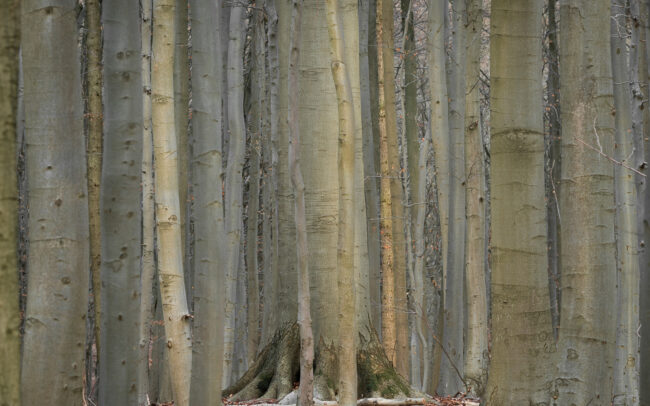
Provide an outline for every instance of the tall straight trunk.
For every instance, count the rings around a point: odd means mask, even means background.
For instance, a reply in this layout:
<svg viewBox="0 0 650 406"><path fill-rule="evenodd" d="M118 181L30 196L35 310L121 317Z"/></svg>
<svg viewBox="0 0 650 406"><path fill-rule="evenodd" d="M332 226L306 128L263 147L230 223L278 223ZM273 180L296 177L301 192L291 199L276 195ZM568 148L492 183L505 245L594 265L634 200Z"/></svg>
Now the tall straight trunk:
<svg viewBox="0 0 650 406"><path fill-rule="evenodd" d="M466 189L465 204L467 227L465 239L465 281L467 322L465 359L464 370L466 379L473 394L480 396L484 390L487 379L488 334L485 247L485 175L482 138L480 120L479 66L482 23L482 9L481 0L469 0L467 8L467 30L464 47L467 59L465 82L466 95L464 127Z"/></svg>
<svg viewBox="0 0 650 406"><path fill-rule="evenodd" d="M267 57L268 94L267 113L268 137L264 143L264 154L268 167L266 184L264 189L265 237L264 241L265 257L265 268L263 288L263 312L261 344L265 345L270 341L279 325L278 309L279 305L279 298L277 297L279 280L279 255L278 194L278 112L279 63L278 56L278 16L275 6L275 0L266 0L265 5L265 11L268 16L267 39L268 48Z"/></svg>
<svg viewBox="0 0 650 406"><path fill-rule="evenodd" d="M193 191L192 220L194 227L194 298L193 347L191 397L192 404L203 405L221 405L221 382L223 355L223 335L224 275L220 267L225 253L219 243L224 233L224 218L221 180L222 176L222 143L221 78L222 72L220 31L213 28L218 24L221 8L211 0L191 0L190 9L192 32L192 142L192 177Z"/></svg>
<svg viewBox="0 0 650 406"><path fill-rule="evenodd" d="M465 94L466 90L465 81L466 63L467 59L464 51L466 32L466 7L465 0L457 0L452 2L451 20L447 28L450 32L450 63L447 67L447 77L449 104L449 166L448 241L444 277L444 327L442 341L448 355L442 358L441 377L439 392L443 394L453 394L464 389L462 379L464 363L464 323L465 233L466 226L465 213L465 167L464 160Z"/></svg>
<svg viewBox="0 0 650 406"><path fill-rule="evenodd" d="M354 216L355 208L355 134L356 128L352 86L344 52L345 35L358 35L358 32L345 32L346 25L338 10L342 7L353 7L355 3L345 2L339 4L337 0L327 0L327 19L332 59L331 68L337 97L339 130L338 134L338 172L339 194L337 262L339 300L338 309L339 329L338 362L339 392L338 403L344 406L356 405L357 395L356 340L356 297L354 252L355 228Z"/></svg>
<svg viewBox="0 0 650 406"><path fill-rule="evenodd" d="M562 91L562 164L560 186L560 211L562 219L561 240L561 319L557 357L559 373L564 379L556 383L559 404L586 404L596 398L606 402L612 399L612 384L615 350L616 290L616 247L614 229L615 206L614 198L613 163L601 156L598 150L611 157L614 153L614 119L611 109L613 104L610 47L610 32L607 28L610 20L610 0L589 1L571 0L561 4L560 8L562 31L560 47L560 84Z"/></svg>
<svg viewBox="0 0 650 406"><path fill-rule="evenodd" d="M28 224L30 254L27 259L29 295L27 299L22 362L22 402L26 405L40 404L45 400L56 405L82 405L85 329L88 302L89 236L86 174L78 40L75 9L78 3L70 0L51 2L25 2L22 8L25 124L27 186L30 209Z"/></svg>
<svg viewBox="0 0 650 406"><path fill-rule="evenodd" d="M151 346L155 291L155 280L154 235L155 229L154 206L153 147L151 85L151 51L152 29L152 0L140 0L141 18L141 65L142 87L142 155L141 161L142 175L142 238L141 259L139 325L138 350L138 406L148 406L151 389L150 383L149 353Z"/></svg>
<svg viewBox="0 0 650 406"><path fill-rule="evenodd" d="M260 178L263 130L266 86L265 88L265 32L264 15L260 12L255 12L253 19L253 28L251 49L250 92L251 107L249 113L250 132L249 187L248 215L246 252L247 276L247 325L248 329L247 348L248 366L254 361L259 345L259 311L260 307L259 286L258 276L259 272L258 253L259 253L258 232L260 205ZM262 8L265 3L261 3Z"/></svg>
<svg viewBox="0 0 650 406"><path fill-rule="evenodd" d="M189 162L190 156L188 132L189 104L189 83L190 79L188 51L188 12L189 0L175 0L176 9L175 14L174 85L174 109L178 156L179 197L180 207L180 220L183 255L183 261L185 272L185 279L187 294L191 308L192 269L189 265L189 252L188 247L189 239L188 202L189 178Z"/></svg>
<svg viewBox="0 0 650 406"><path fill-rule="evenodd" d="M639 378L638 374L639 346L639 339L637 331L639 323L639 282L640 274L638 249L639 239L637 223L637 204L636 173L618 164L614 169L614 176L616 207L617 293L616 353L613 391L616 396L612 404L631 406L639 404ZM612 0L611 37L612 72L614 85L616 160L627 166L634 166L635 148L632 115L632 96L630 68L628 64L630 53L626 44L627 38L626 22L627 16L626 1Z"/></svg>
<svg viewBox="0 0 650 406"><path fill-rule="evenodd" d="M0 286L0 356L3 366L0 372L0 406L20 405L20 335L18 263L18 189L16 148L19 62L20 32L20 2L16 0L2 1L3 12L0 16L0 78L0 173L3 180L0 186L0 252L0 278L3 282Z"/></svg>
<svg viewBox="0 0 650 406"><path fill-rule="evenodd" d="M153 17L155 22L153 34L152 111L155 175L155 196L157 231L157 246L160 284L171 384L175 403L182 406L189 405L192 356L192 347L189 318L189 312L184 281L180 218L177 149L175 132L173 75L174 69L174 14L175 8L173 0L154 0Z"/></svg>
<svg viewBox="0 0 650 406"><path fill-rule="evenodd" d="M128 0L105 0L103 4L104 62L105 81L104 100L104 151L101 198L102 212L101 222L102 254L101 279L102 285L111 288L102 290L100 302L106 306L102 310L101 329L99 400L103 404L132 404L137 402L137 384L138 377L137 370L138 348L132 344L138 341L140 274L141 241L140 236L141 219L140 212L141 203L138 198L141 189L142 129L141 69L140 50L139 3Z"/></svg>
<svg viewBox="0 0 650 406"><path fill-rule="evenodd" d="M101 354L100 336L101 316L101 224L100 201L100 190L102 171L103 110L102 99L103 82L102 73L102 41L101 4L99 0L89 0L86 5L86 14L87 36L86 40L87 58L87 67L86 71L88 132L86 145L89 227L90 272L92 284L94 315L94 341L97 353L97 364L100 364Z"/></svg>
<svg viewBox="0 0 650 406"><path fill-rule="evenodd" d="M548 297L546 222L544 163L543 109L540 103L543 93L540 67L542 63L542 18L543 2L539 0L526 0L516 4L503 0L492 2L491 27L491 156L492 272L491 291L492 315L492 355L487 392L488 404L536 404L549 400L546 386L551 380L548 352L553 344L552 328ZM518 23L512 24L512 15L517 15Z"/></svg>
<svg viewBox="0 0 650 406"><path fill-rule="evenodd" d="M240 252L240 242L242 231L243 170L245 146L245 127L243 105L243 54L245 26L245 9L241 7L232 7L230 11L230 21L227 76L228 88L228 126L230 135L225 188L225 235L226 239L224 248L226 276L226 298L225 311L226 319L225 326L223 375L222 380L225 387L231 384L235 345L235 316L237 272L239 268Z"/></svg>
<svg viewBox="0 0 650 406"><path fill-rule="evenodd" d="M387 117L394 106L386 102L386 88L390 94L395 91L386 84L386 77L393 78L385 72L386 59L392 60L392 49L385 44L384 23L384 2L389 0L376 0L376 18L378 82L379 128L379 159L381 180L380 185L380 225L381 247L381 303L382 307L381 320L382 343L388 359L395 364L396 342L395 319L395 288L394 265L393 237L394 229L392 219L392 203L393 203L390 178L393 174L389 162L388 131L388 122ZM385 53L390 55L384 58ZM390 6L392 11L392 2Z"/></svg>
<svg viewBox="0 0 650 406"><path fill-rule="evenodd" d="M443 1L430 0L429 5L428 38L429 38L427 59L429 68L429 86L431 101L431 116L430 120L434 159L435 178L437 189L438 210L440 221L441 249L442 254L443 276L446 271L449 222L449 214L450 150L448 100L446 77L446 62L444 17L447 10L447 4ZM431 382L424 382L430 394L437 389L440 375L440 367L437 363L432 365ZM437 343L436 352L439 355L442 351L441 345L442 335L434 338ZM442 301L445 295L443 286ZM444 320L440 322L444 327Z"/></svg>
<svg viewBox="0 0 650 406"><path fill-rule="evenodd" d="M398 146L398 137L395 104L395 80L393 52L394 47L393 34L393 7L392 2L384 0L382 4L383 10L383 28L384 90L386 113L386 127L388 138L388 164L390 172L391 206L391 220L393 224L393 258L395 322L395 357L393 361L398 372L403 376L408 377L409 373L409 351L407 302L406 297L406 248L404 222L404 202L402 182L402 174Z"/></svg>
<svg viewBox="0 0 650 406"><path fill-rule="evenodd" d="M558 25L556 21L556 10L557 0L548 0L548 48L545 57L548 61L548 76L546 84L547 104L548 152L547 169L547 209L548 235L547 239L549 262L549 287L551 311L554 335L557 341L560 318L559 310L560 296L559 284L560 258L560 243L559 239L560 233L559 200L559 181L561 176L560 123L559 79L558 40Z"/></svg>
<svg viewBox="0 0 650 406"><path fill-rule="evenodd" d="M277 65L278 72L276 77L278 81L276 104L277 114L276 118L277 186L277 194L278 262L277 269L279 273L278 295L278 305L281 310L278 319L279 325L295 320L297 313L297 302L296 298L297 284L297 274L295 250L297 245L295 232L294 215L295 205L289 170L288 159L289 132L287 120L288 98L288 75L290 55L290 38L291 0L274 0L278 17L276 36L277 41L276 45Z"/></svg>
<svg viewBox="0 0 650 406"><path fill-rule="evenodd" d="M361 116L362 134L362 153L364 178L363 182L365 201L367 236L370 301L370 310L371 318L375 327L379 327L381 322L380 289L379 275L380 265L379 210L379 193L377 189L376 175L377 173L374 153L375 147L373 120L372 112L376 99L371 98L371 82L370 78L372 74L370 66L371 40L370 27L374 27L374 19L371 25L369 20L370 0L360 0L358 13L359 19L359 64Z"/></svg>
<svg viewBox="0 0 650 406"><path fill-rule="evenodd" d="M293 0L292 11L290 49L290 60L288 82L288 119L290 135L289 152L290 173L295 195L295 216L297 247L298 285L298 322L300 330L300 389L298 402L299 406L310 406L314 404L313 397L313 382L314 342L310 309L311 304L308 259L307 227L305 209L305 187L300 164L300 150L299 103L299 66L301 18L303 5L301 0Z"/></svg>
<svg viewBox="0 0 650 406"><path fill-rule="evenodd" d="M650 37L650 0L639 0L638 4L640 19L640 45L638 51L640 58L644 63L639 63L639 83L643 91L642 96L644 134L650 130L650 111L647 100L650 90L650 64L648 60L650 53L650 45L647 41ZM640 327L639 331L641 336L640 355L640 402L643 406L650 404L650 347L648 339L650 335L650 295L640 294ZM638 229L640 237L645 246L640 255L640 270L650 269L650 250L648 246L650 239L650 188L646 177L644 190L639 195L639 207L642 208L643 214ZM650 273L642 271L640 275L640 292L647 292L650 286ZM643 142L643 154L642 159L646 162L650 162L650 138L644 135ZM644 173L649 173L646 167ZM633 4L638 2L634 0Z"/></svg>

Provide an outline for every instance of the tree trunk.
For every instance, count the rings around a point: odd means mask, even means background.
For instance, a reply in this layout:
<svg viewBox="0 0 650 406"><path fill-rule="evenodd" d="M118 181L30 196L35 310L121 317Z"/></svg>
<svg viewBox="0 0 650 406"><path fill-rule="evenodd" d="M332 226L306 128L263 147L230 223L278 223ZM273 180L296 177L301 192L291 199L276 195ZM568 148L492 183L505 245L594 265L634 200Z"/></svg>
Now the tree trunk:
<svg viewBox="0 0 650 406"><path fill-rule="evenodd" d="M301 406L313 406L313 383L314 342L310 309L311 305L308 262L309 258L305 209L305 188L300 165L300 138L299 115L299 63L301 18L303 5L301 0L293 0L290 47L290 60L288 82L288 121L290 134L289 153L289 162L291 178L295 196L295 216L297 247L298 285L298 323L300 330L300 390L297 404Z"/></svg>
<svg viewBox="0 0 650 406"><path fill-rule="evenodd" d="M139 3L126 0L105 0L103 4L105 89L104 129L105 133L101 199L102 209L102 256L101 279L102 285L111 288L101 291L101 303L106 306L102 309L101 330L99 400L101 404L132 404L137 402L137 370L138 348L131 344L138 341L139 301L141 262L141 231L140 199L134 197L140 195L141 182L142 136L141 62L140 58Z"/></svg>
<svg viewBox="0 0 650 406"><path fill-rule="evenodd" d="M148 406L151 389L150 381L149 352L151 347L155 296L155 280L154 235L155 229L154 206L153 149L151 90L151 50L152 28L152 0L141 0L141 64L142 86L142 191L142 238L141 261L140 290L139 327L138 384L138 406Z"/></svg>
<svg viewBox="0 0 650 406"><path fill-rule="evenodd" d="M639 322L639 281L640 275L638 250L639 238L637 223L637 190L636 186L637 176L633 171L623 166L635 167L635 148L632 115L631 70L628 64L630 54L627 44L627 16L626 1L613 0L611 14L611 43L612 71L614 86L615 120L615 142L616 146L614 158L623 164L614 168L616 211L617 283L617 297L616 352L613 393L617 395L613 400L614 405L634 406L639 404L639 378L638 374L639 346L638 328Z"/></svg>
<svg viewBox="0 0 650 406"><path fill-rule="evenodd" d="M222 137L221 84L222 66L220 62L220 31L213 28L218 24L221 8L212 1L200 0L191 0L190 9L192 32L192 133L193 137L192 160L192 177L193 191L192 222L194 226L194 288L193 357L191 391L191 404L204 405L221 405L221 387L217 384L222 380L223 340L224 274L220 267L225 253L219 243L224 233L224 219L222 189Z"/></svg>
<svg viewBox="0 0 650 406"><path fill-rule="evenodd" d="M235 345L235 317L237 272L239 268L240 252L240 241L242 233L243 170L245 147L245 126L243 106L243 54L245 26L245 9L241 7L232 7L230 19L227 78L228 86L228 126L230 135L225 188L225 231L226 239L224 248L226 277L226 289L224 355L224 370L222 379L224 386L231 384Z"/></svg>
<svg viewBox="0 0 650 406"><path fill-rule="evenodd" d="M379 160L381 176L380 191L380 221L382 282L381 287L381 302L382 306L381 319L382 344L389 360L394 363L396 350L395 311L395 287L394 264L392 206L393 201L390 178L393 174L389 163L388 130L388 113L393 110L393 104L387 104L387 93L394 93L393 87L386 83L386 78L392 79L392 75L386 73L385 65L388 59L392 60L392 48L385 44L385 39L389 34L384 34L385 25L384 8L383 3L388 0L376 0L376 18L378 82L379 128L379 146L380 156ZM389 2L390 6L392 11L392 3ZM386 52L389 56L383 57Z"/></svg>
<svg viewBox="0 0 650 406"><path fill-rule="evenodd" d="M29 206L29 254L27 261L29 294L27 303L22 362L22 402L26 405L35 405L46 401L59 405L82 405L85 329L88 300L89 239L87 192L83 121L77 27L75 19L77 2L69 1L27 3L23 5L22 23L23 31L22 51L24 67L25 140L27 147L26 165Z"/></svg>
<svg viewBox="0 0 650 406"><path fill-rule="evenodd" d="M16 0L3 1L1 6L4 11L0 15L0 92L0 173L3 180L0 186L0 223L2 227L0 231L0 278L3 282L0 286L0 355L3 365L0 375L0 406L20 405L20 335L18 267L17 245L18 237L18 189L16 148L19 62L20 32L20 2Z"/></svg>
<svg viewBox="0 0 650 406"><path fill-rule="evenodd" d="M612 397L612 376L614 364L616 291L616 248L614 230L615 207L612 163L599 154L598 150L611 157L614 152L614 127L610 46L610 31L603 28L609 26L610 14L610 0L591 1L572 0L562 4L560 10L563 29L560 46L560 84L562 91L562 164L560 185L561 243L561 320L557 358L560 380L555 382L559 404L586 404L596 398L608 403Z"/></svg>
<svg viewBox="0 0 650 406"><path fill-rule="evenodd" d="M464 373L471 393L481 397L487 380L488 352L488 334L485 247L485 175L482 138L480 120L479 66L482 23L482 8L479 0L470 0L467 7L467 32L464 45L467 59L467 67L465 79L466 96L464 125L465 129L464 145L465 149L466 199L465 204L467 227L465 238L465 278L467 323Z"/></svg>
<svg viewBox="0 0 650 406"><path fill-rule="evenodd" d="M448 241L444 275L444 326L442 344L448 355L442 358L439 392L443 394L454 394L465 389L462 381L464 362L464 306L465 230L466 226L465 215L465 188L463 184L465 180L464 146L465 106L465 76L467 59L464 51L466 34L465 17L466 6L464 0L452 1L451 21L446 28L450 31L450 53L446 76L449 101L449 168Z"/></svg>
<svg viewBox="0 0 650 406"><path fill-rule="evenodd" d="M189 319L189 313L184 283L183 262L180 221L180 213L177 150L174 117L174 91L173 87L174 47L174 0L154 0L154 10L153 14L155 23L153 34L152 110L154 151L157 235L160 285L167 347L169 351L169 366L174 400L177 405L184 406L189 404L192 355L192 346Z"/></svg>
<svg viewBox="0 0 650 406"><path fill-rule="evenodd" d="M97 356L97 365L101 364L101 339L100 335L101 317L101 258L102 244L101 231L100 190L102 171L103 112L102 97L103 86L102 55L102 39L101 4L99 0L89 0L86 4L86 15L87 35L86 39L87 65L86 71L88 132L86 148L87 158L87 175L89 222L90 273L91 277L94 312L94 340Z"/></svg>
<svg viewBox="0 0 650 406"><path fill-rule="evenodd" d="M444 16L447 11L446 2L430 0L429 7L429 19L428 23L429 37L428 65L429 69L429 86L431 101L431 116L430 121L433 146L437 190L438 210L440 222L441 245L443 276L446 272L448 247L449 218L450 150L448 100L446 77L446 64L445 41ZM437 390L440 376L439 363L432 366L431 382L426 382L428 392L432 393ZM442 331L440 337L435 337L437 353L441 354L442 350L440 343L442 336ZM444 302L445 295L443 282L442 293L442 299ZM440 322L444 327L444 320Z"/></svg>
<svg viewBox="0 0 650 406"><path fill-rule="evenodd" d="M346 26L339 13L339 6L354 7L354 3L341 5L335 0L327 0L327 18L330 43L330 51L332 55L331 69L337 97L338 111L338 172L339 194L337 263L339 296L338 319L339 342L338 347L339 404L346 406L356 405L357 394L356 351L356 300L354 251L355 231L355 135L356 127L352 85L344 54L345 34L359 34L345 30Z"/></svg>
<svg viewBox="0 0 650 406"><path fill-rule="evenodd" d="M549 356L553 343L552 328L548 297L546 208L543 204L545 195L544 164L543 110L539 104L543 93L539 68L542 64L542 0L529 0L515 4L500 0L492 3L491 32L491 147L492 271L491 293L492 311L492 356L487 392L488 404L536 404L547 401L549 396L545 389L551 380ZM513 15L517 15L518 23L513 23Z"/></svg>

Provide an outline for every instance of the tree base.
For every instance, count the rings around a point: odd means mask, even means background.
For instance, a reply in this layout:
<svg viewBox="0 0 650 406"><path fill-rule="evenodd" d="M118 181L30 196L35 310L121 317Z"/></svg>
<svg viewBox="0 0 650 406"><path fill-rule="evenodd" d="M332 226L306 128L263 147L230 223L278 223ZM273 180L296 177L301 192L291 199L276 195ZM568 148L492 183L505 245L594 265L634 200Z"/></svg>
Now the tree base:
<svg viewBox="0 0 650 406"><path fill-rule="evenodd" d="M280 329L269 344L262 350L246 373L233 385L222 392L224 396L231 396L230 401L240 401L260 398L269 399L280 399L290 393L300 378L300 351L299 329L296 322ZM404 399L415 394L419 396L411 387L405 378L399 375L386 355L376 333L371 329L366 340L362 335L357 350L358 397L363 398L380 398ZM316 348L314 363L314 397L323 400L335 400L338 393L338 363L336 350L332 344L328 345L321 339Z"/></svg>

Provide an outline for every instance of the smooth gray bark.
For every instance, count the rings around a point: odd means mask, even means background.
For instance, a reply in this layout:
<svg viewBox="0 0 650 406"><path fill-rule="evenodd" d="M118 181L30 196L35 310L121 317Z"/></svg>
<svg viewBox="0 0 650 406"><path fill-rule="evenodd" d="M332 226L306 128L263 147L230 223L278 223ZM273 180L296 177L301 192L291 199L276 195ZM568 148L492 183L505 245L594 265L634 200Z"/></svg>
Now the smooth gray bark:
<svg viewBox="0 0 650 406"><path fill-rule="evenodd" d="M46 401L58 405L83 405L82 397L88 289L89 250L88 239L89 233L82 100L76 23L75 0L61 1L25 1L22 8L25 127L27 185L30 212L28 224L30 254L27 260L29 295L27 299L22 364L22 402L26 405L35 405Z"/></svg>

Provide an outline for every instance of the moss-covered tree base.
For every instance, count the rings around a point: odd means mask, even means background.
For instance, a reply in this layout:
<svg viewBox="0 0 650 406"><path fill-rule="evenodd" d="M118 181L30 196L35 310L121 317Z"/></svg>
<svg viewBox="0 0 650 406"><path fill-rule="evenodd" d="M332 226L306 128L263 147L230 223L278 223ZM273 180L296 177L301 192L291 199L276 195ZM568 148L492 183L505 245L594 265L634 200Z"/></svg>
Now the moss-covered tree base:
<svg viewBox="0 0 650 406"><path fill-rule="evenodd" d="M233 401L248 400L258 398L280 399L292 391L295 383L299 382L299 331L297 323L293 323L284 327L277 332L273 340L263 349L247 372L233 385L224 391L224 396L231 396ZM357 352L358 396L362 398L367 397L378 397L399 399L414 395L414 391L405 379L398 374L386 356L375 331L370 331L365 338L361 335ZM333 344L327 344L321 339L316 348L314 367L314 397L323 400L336 400L338 388L337 363L336 350Z"/></svg>

